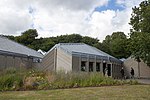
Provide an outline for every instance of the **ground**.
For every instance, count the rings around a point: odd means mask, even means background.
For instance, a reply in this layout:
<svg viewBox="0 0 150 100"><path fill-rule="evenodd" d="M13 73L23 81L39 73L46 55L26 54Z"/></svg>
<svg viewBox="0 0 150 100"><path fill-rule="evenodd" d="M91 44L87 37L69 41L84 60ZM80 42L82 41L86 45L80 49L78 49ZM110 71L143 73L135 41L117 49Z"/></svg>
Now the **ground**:
<svg viewBox="0 0 150 100"><path fill-rule="evenodd" d="M49 90L31 91L14 91L0 92L0 99L3 100L150 100L150 85L125 85L121 86L113 86L95 87L78 88L66 89L61 89Z"/></svg>
<svg viewBox="0 0 150 100"><path fill-rule="evenodd" d="M145 84L149 84L150 86L150 79L135 79L140 83Z"/></svg>

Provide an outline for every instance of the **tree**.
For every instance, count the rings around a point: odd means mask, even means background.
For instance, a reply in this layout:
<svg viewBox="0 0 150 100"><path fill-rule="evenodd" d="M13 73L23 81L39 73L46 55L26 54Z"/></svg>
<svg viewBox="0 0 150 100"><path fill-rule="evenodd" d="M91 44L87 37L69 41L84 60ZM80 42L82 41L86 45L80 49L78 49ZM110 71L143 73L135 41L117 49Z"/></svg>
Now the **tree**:
<svg viewBox="0 0 150 100"><path fill-rule="evenodd" d="M147 63L148 66L150 66L150 0L146 0L142 2L139 5L139 7L135 7L132 9L133 11L131 15L132 16L130 20L130 23L128 24L132 25L132 28L130 34L130 49L134 58L138 58L142 59L145 63Z"/></svg>
<svg viewBox="0 0 150 100"><path fill-rule="evenodd" d="M132 25L133 28L131 29L131 33L134 32L146 32L150 33L150 0L146 0L142 2L138 5L140 6L138 7L135 6L133 9L132 7L132 12L131 16L132 16L130 19L130 23L128 24Z"/></svg>
<svg viewBox="0 0 150 100"><path fill-rule="evenodd" d="M111 37L112 36L108 35L105 37L105 41L104 39L102 43L103 49L103 51L111 55L112 55L110 48L111 44Z"/></svg>
<svg viewBox="0 0 150 100"><path fill-rule="evenodd" d="M9 35L1 35L9 39L14 40L15 40L15 36Z"/></svg>
<svg viewBox="0 0 150 100"><path fill-rule="evenodd" d="M57 36L54 41L56 42L54 43L80 43L82 39L82 36L78 34L72 34L68 35L65 35ZM50 36L49 38L51 38ZM54 38L53 37L53 39L54 39Z"/></svg>
<svg viewBox="0 0 150 100"><path fill-rule="evenodd" d="M111 37L111 44L110 48L113 56L115 56L120 59L121 58L126 58L130 55L128 55L128 51L126 50L127 48L127 40L126 35L122 32L114 32Z"/></svg>
<svg viewBox="0 0 150 100"><path fill-rule="evenodd" d="M87 36L83 36L85 37L82 37L82 41L81 42L85 43L92 46L100 41L96 38L92 38Z"/></svg>
<svg viewBox="0 0 150 100"><path fill-rule="evenodd" d="M21 36L17 36L16 39L16 41L23 44L27 46L31 44L35 39L38 35L37 31L35 30L37 29L30 29L26 31L22 33L21 32Z"/></svg>
<svg viewBox="0 0 150 100"><path fill-rule="evenodd" d="M129 53L127 49L128 44L127 46L128 40L126 36L123 32L115 32L111 35L106 36L105 40L102 42L104 43L102 43L105 48L105 51L110 54L114 56L115 56L115 57L120 59L121 58L126 58L130 55L130 51Z"/></svg>

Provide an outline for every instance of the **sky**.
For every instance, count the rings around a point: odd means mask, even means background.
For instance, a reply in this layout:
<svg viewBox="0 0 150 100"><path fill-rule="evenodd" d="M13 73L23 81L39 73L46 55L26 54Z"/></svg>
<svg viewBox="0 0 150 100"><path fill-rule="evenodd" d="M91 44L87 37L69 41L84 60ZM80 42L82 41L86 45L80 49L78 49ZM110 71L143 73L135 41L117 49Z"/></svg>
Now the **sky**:
<svg viewBox="0 0 150 100"><path fill-rule="evenodd" d="M0 0L0 34L9 35L15 35L13 36L21 35L22 32L29 29L34 28L32 29L37 29L39 36L37 37L48 37L62 35L75 33L79 34L83 36L89 36L94 38L98 38L100 41L104 40L106 36L118 31L123 32L127 35L128 34L131 27L128 23L130 22L131 15L132 11L132 7L136 6L140 5L138 4L143 0Z"/></svg>

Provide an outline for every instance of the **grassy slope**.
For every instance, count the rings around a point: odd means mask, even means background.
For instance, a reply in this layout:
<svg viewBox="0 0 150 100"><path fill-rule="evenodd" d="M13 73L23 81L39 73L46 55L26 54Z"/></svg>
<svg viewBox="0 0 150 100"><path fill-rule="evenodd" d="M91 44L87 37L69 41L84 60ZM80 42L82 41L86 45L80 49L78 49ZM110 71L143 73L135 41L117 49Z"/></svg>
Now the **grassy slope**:
<svg viewBox="0 0 150 100"><path fill-rule="evenodd" d="M125 85L123 86L114 86L96 87L81 88L67 89L63 89L49 90L43 91L45 90L37 91L14 91L0 92L0 100L36 100L67 100L100 100L133 100L137 99L144 100L150 100L150 85Z"/></svg>

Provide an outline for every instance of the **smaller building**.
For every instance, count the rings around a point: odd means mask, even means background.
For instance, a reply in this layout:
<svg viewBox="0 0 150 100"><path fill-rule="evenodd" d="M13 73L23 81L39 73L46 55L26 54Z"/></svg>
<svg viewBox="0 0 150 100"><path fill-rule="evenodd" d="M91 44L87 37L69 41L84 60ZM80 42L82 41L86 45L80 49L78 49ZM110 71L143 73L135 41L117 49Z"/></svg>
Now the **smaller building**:
<svg viewBox="0 0 150 100"><path fill-rule="evenodd" d="M20 68L22 67L27 68L36 67L40 67L40 63L42 58L43 58L43 55L34 50L20 44L8 39L8 38L0 36L0 70L1 70L11 67Z"/></svg>
<svg viewBox="0 0 150 100"><path fill-rule="evenodd" d="M131 73L131 66L134 70L135 76L134 74L135 78L140 78L138 77L143 78L150 78L150 67L141 60L141 63L140 61L138 66L138 62L133 58L130 57L126 59L123 64L124 64L125 74L129 79L131 76L130 71Z"/></svg>
<svg viewBox="0 0 150 100"><path fill-rule="evenodd" d="M106 74L109 76L116 77L120 77L120 70L122 66L122 61L121 61L110 55L96 48L83 43L58 43L60 44L56 44L51 50L50 49L44 57L42 61L42 64L43 70L56 71L75 72L100 72L104 74L108 73ZM106 71L107 68L107 73Z"/></svg>

